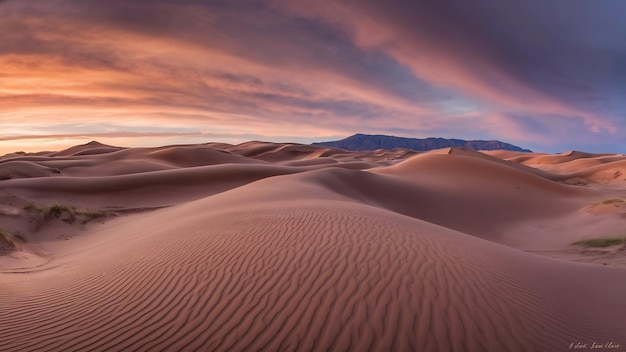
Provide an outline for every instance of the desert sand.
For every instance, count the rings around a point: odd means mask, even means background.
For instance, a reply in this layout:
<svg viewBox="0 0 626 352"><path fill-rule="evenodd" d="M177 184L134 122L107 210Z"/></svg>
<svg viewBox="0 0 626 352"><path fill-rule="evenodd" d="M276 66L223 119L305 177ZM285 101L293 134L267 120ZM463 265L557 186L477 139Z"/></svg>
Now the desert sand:
<svg viewBox="0 0 626 352"><path fill-rule="evenodd" d="M120 148L94 142L58 152L6 154L0 161L0 345L2 351L540 351L565 351L577 346L602 345L604 351L626 351L626 244L591 247L573 243L592 239L626 236L626 156L573 152L551 154L443 149L419 154L408 150L357 152L295 144L252 142L235 145L216 143L145 148Z"/></svg>

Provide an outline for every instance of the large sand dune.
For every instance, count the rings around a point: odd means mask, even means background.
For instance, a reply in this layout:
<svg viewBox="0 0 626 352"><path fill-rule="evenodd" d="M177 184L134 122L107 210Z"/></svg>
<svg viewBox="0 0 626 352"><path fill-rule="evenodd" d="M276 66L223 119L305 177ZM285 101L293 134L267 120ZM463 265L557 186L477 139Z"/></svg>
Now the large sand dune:
<svg viewBox="0 0 626 352"><path fill-rule="evenodd" d="M251 142L236 146L224 144L128 149L92 143L55 153L1 157L0 170L7 170L7 179L0 182L0 314L0 350L7 351L259 351L566 351L578 343L590 350L593 343L621 345L612 351L626 350L626 253L620 245L594 250L572 244L582 239L623 235L626 189L616 177L608 180L598 175L623 167L622 157L581 153L554 156L499 152L484 153L450 149L416 155L406 150L353 153L335 149L289 144Z"/></svg>

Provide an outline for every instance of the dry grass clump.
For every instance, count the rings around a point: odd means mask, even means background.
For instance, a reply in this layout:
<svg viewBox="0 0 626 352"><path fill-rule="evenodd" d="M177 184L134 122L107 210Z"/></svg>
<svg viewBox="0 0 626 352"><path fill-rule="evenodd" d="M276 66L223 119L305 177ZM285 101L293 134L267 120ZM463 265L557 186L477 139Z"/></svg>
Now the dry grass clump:
<svg viewBox="0 0 626 352"><path fill-rule="evenodd" d="M80 221L84 224L94 220L106 218L115 215L113 212L96 209L79 209L72 205L65 205L56 203L40 206L31 203L25 206L24 210L36 217L38 224L42 224L55 219L63 221L70 224Z"/></svg>
<svg viewBox="0 0 626 352"><path fill-rule="evenodd" d="M622 244L626 250L626 237L606 237L604 238L597 238L585 240L578 241L572 244L576 245L580 245L586 247L597 248L601 248L613 246Z"/></svg>
<svg viewBox="0 0 626 352"><path fill-rule="evenodd" d="M68 223L74 223L77 218L77 212L75 206L68 206L55 203L43 206L39 206L31 203L25 206L23 209L34 215L42 222L46 222L54 219L58 219L64 221Z"/></svg>
<svg viewBox="0 0 626 352"><path fill-rule="evenodd" d="M5 255L9 254L18 248L20 243L25 242L25 239L19 234L13 234L1 228L0 229L0 255Z"/></svg>

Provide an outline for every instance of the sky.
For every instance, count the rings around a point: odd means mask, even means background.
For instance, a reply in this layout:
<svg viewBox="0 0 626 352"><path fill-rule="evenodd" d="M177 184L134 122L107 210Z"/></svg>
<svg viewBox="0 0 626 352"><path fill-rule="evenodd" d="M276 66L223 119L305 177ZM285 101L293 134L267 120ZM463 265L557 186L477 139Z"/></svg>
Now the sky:
<svg viewBox="0 0 626 352"><path fill-rule="evenodd" d="M251 140L307 143L340 139L356 133L384 134L419 138L434 137L499 140L535 150L553 153L571 150L626 153L626 0L527 0L523 1L473 0L369 1L365 0L0 0L0 152L54 150L95 139L108 144L127 146L149 146L217 141L235 143Z"/></svg>

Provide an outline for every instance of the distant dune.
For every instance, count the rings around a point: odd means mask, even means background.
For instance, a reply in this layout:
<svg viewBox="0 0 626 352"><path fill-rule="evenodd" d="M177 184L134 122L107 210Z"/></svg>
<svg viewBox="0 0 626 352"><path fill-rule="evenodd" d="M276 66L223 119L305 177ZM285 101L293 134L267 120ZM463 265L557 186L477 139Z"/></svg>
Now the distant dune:
<svg viewBox="0 0 626 352"><path fill-rule="evenodd" d="M329 147L252 141L238 145L215 143L144 148L121 148L93 142L58 152L6 155L0 161L0 351L565 351L575 344L612 344L626 350L626 244L623 231L626 222L626 156L572 152L555 155L499 150L482 152L451 147L422 153L406 149L353 152Z"/></svg>

